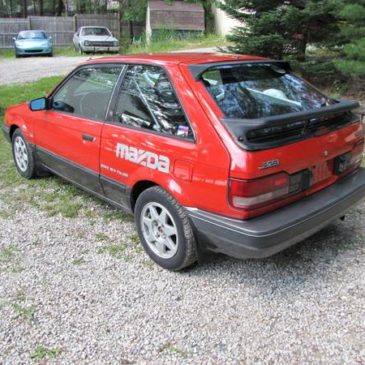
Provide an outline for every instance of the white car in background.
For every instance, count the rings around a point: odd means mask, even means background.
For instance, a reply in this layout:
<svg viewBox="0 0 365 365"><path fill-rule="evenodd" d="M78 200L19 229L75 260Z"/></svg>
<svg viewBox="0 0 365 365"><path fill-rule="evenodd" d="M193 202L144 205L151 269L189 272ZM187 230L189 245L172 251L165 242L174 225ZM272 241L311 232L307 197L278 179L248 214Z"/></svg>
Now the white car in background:
<svg viewBox="0 0 365 365"><path fill-rule="evenodd" d="M113 35L107 27L97 26L85 26L79 28L77 32L74 35L73 39L73 43L75 48L79 53L90 52L94 53L99 52L110 52L119 53L119 41Z"/></svg>

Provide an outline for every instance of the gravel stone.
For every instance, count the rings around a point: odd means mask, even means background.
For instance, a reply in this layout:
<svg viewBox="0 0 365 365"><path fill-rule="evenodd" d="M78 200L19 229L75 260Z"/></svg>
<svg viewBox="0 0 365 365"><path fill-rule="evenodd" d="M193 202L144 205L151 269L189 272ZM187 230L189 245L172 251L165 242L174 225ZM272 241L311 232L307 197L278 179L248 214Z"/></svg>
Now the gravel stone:
<svg viewBox="0 0 365 365"><path fill-rule="evenodd" d="M168 272L151 263L135 239L135 228L133 222L100 219L51 217L36 209L27 207L21 208L11 217L0 220L0 252L11 246L16 253L7 260L0 254L0 364L34 364L30 356L38 346L63 350L58 356L46 362L50 364L244 364L282 364L289 363L312 364L365 364L365 207L363 203L347 215L347 220L330 226L307 240L271 258L263 260L236 260L215 254L201 265L180 273ZM125 242L126 250L114 256L102 248ZM14 302L23 308L34 308L32 317L26 319L15 310ZM97 239L101 232L108 238Z"/></svg>

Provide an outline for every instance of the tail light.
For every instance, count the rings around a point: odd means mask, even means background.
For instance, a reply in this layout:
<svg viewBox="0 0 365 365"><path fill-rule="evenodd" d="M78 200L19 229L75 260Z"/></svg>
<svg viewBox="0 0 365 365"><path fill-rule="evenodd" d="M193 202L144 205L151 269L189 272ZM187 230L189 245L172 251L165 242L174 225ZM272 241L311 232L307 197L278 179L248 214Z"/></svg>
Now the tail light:
<svg viewBox="0 0 365 365"><path fill-rule="evenodd" d="M261 178L249 180L230 179L229 194L229 200L231 205L236 208L247 209L254 209L283 197L287 196L290 192L290 179L289 174L283 173L276 174Z"/></svg>

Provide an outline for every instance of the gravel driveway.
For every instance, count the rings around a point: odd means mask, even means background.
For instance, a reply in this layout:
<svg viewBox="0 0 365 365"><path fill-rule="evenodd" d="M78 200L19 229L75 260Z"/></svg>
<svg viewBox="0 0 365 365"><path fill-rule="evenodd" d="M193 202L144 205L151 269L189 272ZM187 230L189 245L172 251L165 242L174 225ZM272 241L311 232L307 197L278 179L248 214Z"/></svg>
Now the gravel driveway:
<svg viewBox="0 0 365 365"><path fill-rule="evenodd" d="M44 77L61 75L65 75L74 69L79 64L91 58L96 58L99 56L84 56L78 57L56 56L54 57L33 57L14 59L0 58L0 86L2 85L16 83L23 83L37 80ZM215 48L199 48L201 49L196 49L181 51L176 52L215 52Z"/></svg>
<svg viewBox="0 0 365 365"><path fill-rule="evenodd" d="M111 208L101 204L100 220L86 217L66 218L59 216L49 217L40 211L29 207L20 208L12 217L0 220L0 248L12 253L0 258L0 364L27 364L49 358L49 363L62 364L273 364L365 364L364 340L365 336L365 204L361 205L350 213L347 220L331 226L302 243L269 259L240 261L220 256L213 256L206 262L183 273L171 273L152 265L140 248L132 222L122 222L116 219L108 221L101 217Z"/></svg>
<svg viewBox="0 0 365 365"><path fill-rule="evenodd" d="M33 205L14 205L12 214L6 215L7 204L0 199L0 364L157 364L365 364L365 203L354 209L345 221L329 227L303 242L269 259L240 261L220 256L211 256L202 264L182 273L167 272L152 264L140 247L133 224L130 220L106 219L112 208L90 198L90 210L96 212L92 218L83 213L75 218L65 218L60 215L51 217ZM0 61L0 83L31 81L49 75L64 74L87 58L56 57Z"/></svg>
<svg viewBox="0 0 365 365"><path fill-rule="evenodd" d="M15 83L23 83L31 81L35 81L43 77L61 75L65 75L79 64L89 59L91 57L75 57L60 56L56 57L34 57L14 59L8 59L6 58L0 59L0 85Z"/></svg>

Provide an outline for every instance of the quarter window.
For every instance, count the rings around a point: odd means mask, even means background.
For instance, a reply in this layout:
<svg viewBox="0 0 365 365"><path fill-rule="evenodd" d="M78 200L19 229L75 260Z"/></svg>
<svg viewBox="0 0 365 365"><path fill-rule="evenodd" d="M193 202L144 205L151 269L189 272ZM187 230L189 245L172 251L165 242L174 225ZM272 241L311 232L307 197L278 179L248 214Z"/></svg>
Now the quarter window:
<svg viewBox="0 0 365 365"><path fill-rule="evenodd" d="M128 67L119 91L114 116L114 121L130 126L151 130L167 135L175 136L188 139L193 139L193 132L186 118L183 110L177 98L172 85L162 67L152 66L134 65Z"/></svg>
<svg viewBox="0 0 365 365"><path fill-rule="evenodd" d="M122 65L118 66L96 66L84 67L77 71L57 92L53 97L52 108L54 110L70 113L87 118L103 120L105 117L107 107L115 84L122 69Z"/></svg>

